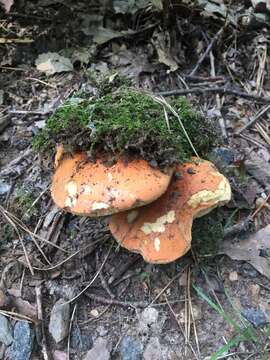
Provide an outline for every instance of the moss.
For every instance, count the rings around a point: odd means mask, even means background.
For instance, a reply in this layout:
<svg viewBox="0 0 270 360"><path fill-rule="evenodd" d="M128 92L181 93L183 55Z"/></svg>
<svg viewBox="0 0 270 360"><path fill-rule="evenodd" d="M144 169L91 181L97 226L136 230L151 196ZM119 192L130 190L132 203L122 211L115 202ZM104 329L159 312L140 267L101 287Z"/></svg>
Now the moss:
<svg viewBox="0 0 270 360"><path fill-rule="evenodd" d="M224 237L224 233L223 216L220 214L219 209L216 209L210 213L210 214L194 220L192 231L192 246L195 251L199 255L211 255L213 256L217 254L221 243Z"/></svg>
<svg viewBox="0 0 270 360"><path fill-rule="evenodd" d="M36 215L37 211L36 207L32 205L35 199L31 193L23 188L24 187L20 187L16 190L15 194L15 198L12 206L18 215L25 215L27 211L29 216L34 215Z"/></svg>
<svg viewBox="0 0 270 360"><path fill-rule="evenodd" d="M130 156L138 155L150 162L155 166L163 167L190 158L193 154L190 146L176 117L168 111L169 130L164 113L163 106L146 93L127 88L122 88L114 93L108 93L98 98L88 100L80 98L71 99L57 110L55 114L48 120L46 126L33 140L33 146L34 150L43 152L54 151L56 143L63 143L67 151L83 150L88 152L89 156L94 157L98 153L104 152L113 155L120 153ZM216 135L215 131L208 121L195 112L185 98L176 98L170 103L179 115L197 151L201 156L205 155L216 140Z"/></svg>

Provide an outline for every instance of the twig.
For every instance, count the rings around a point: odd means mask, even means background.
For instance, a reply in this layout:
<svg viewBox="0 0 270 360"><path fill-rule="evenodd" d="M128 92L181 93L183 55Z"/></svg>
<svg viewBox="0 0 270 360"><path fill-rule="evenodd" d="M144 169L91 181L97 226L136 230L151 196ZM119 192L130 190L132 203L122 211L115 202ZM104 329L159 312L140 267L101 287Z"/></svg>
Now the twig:
<svg viewBox="0 0 270 360"><path fill-rule="evenodd" d="M72 327L76 311L77 307L77 304L75 304L73 309L70 321L69 328L68 338L67 349L67 360L70 360L70 345L71 335Z"/></svg>
<svg viewBox="0 0 270 360"><path fill-rule="evenodd" d="M190 264L189 262L184 268L183 266L183 269L172 278L167 284L156 296L148 305L149 306L150 306L155 303L158 298L163 294L176 279L178 279L187 268Z"/></svg>
<svg viewBox="0 0 270 360"><path fill-rule="evenodd" d="M106 255L99 269L94 276L88 285L75 296L73 298L66 302L61 305L66 304L67 304L71 303L76 300L90 288L95 281L99 275L99 274L102 270L109 256L112 249L114 243L112 242Z"/></svg>
<svg viewBox="0 0 270 360"><path fill-rule="evenodd" d="M254 95L241 91L231 88L229 88L225 86L226 87L219 87L199 88L195 88L179 90L179 89L155 93L155 95L167 97L168 96L178 96L185 95L193 93L200 95L205 95L205 93L218 93L226 95L232 95L236 96L255 101L259 103L270 103L270 97L263 97L256 95Z"/></svg>
<svg viewBox="0 0 270 360"><path fill-rule="evenodd" d="M130 302L122 301L117 299L107 298L97 295L93 293L89 293L85 292L85 296L92 300L94 300L101 303L109 305L117 305L123 307L131 307L135 309L138 308L144 308L148 306L147 302L140 301L136 302Z"/></svg>
<svg viewBox="0 0 270 360"><path fill-rule="evenodd" d="M42 352L44 360L50 360L50 358L47 345L45 330L44 323L43 315L42 302L42 295L41 286L37 286L35 287L36 295L37 311L38 315L38 319L40 323L41 328L42 340L41 339Z"/></svg>
<svg viewBox="0 0 270 360"><path fill-rule="evenodd" d="M239 135L245 130L251 126L262 116L269 110L270 106L270 104L266 106L257 113L247 124L235 132L236 135Z"/></svg>
<svg viewBox="0 0 270 360"><path fill-rule="evenodd" d="M267 203L270 197L270 192L266 198L254 212L251 216L252 221L255 217L262 209Z"/></svg>
<svg viewBox="0 0 270 360"><path fill-rule="evenodd" d="M99 275L101 282L101 283L103 287L110 297L110 298L114 298L115 296L115 295L111 290L104 276L103 277L103 273L104 272L100 271ZM100 261L98 251L96 251L96 261L97 267L100 267Z"/></svg>
<svg viewBox="0 0 270 360"><path fill-rule="evenodd" d="M3 310L0 310L0 314L7 317L17 320L21 320L26 321L30 323L35 323L35 321L31 318L29 317L15 312Z"/></svg>
<svg viewBox="0 0 270 360"><path fill-rule="evenodd" d="M196 65L189 75L190 76L196 75L195 74L202 63L211 50L214 44L221 34L223 32L224 28L223 26L216 34L211 41L208 46L206 50L199 59Z"/></svg>
<svg viewBox="0 0 270 360"><path fill-rule="evenodd" d="M191 316L192 317L193 327L195 339L196 344L197 348L197 350L199 358L201 358L200 348L199 343L196 326L196 320L194 314L192 302L191 298L191 294L190 290L191 286L190 287L191 281L191 275L190 266L188 269L188 282L187 286L188 300Z"/></svg>
<svg viewBox="0 0 270 360"><path fill-rule="evenodd" d="M127 262L124 263L115 269L115 270L108 280L108 284L112 284L114 282L126 273L127 270L136 262L142 257L138 255L137 255L130 257Z"/></svg>
<svg viewBox="0 0 270 360"><path fill-rule="evenodd" d="M165 298L168 306L176 321L184 337L187 344L188 344L196 359L198 359L198 357L192 345L188 339L187 340L185 332L179 320L178 319L176 314L172 308L165 294Z"/></svg>
<svg viewBox="0 0 270 360"><path fill-rule="evenodd" d="M227 132L225 122L220 110L221 108L221 102L220 95L218 94L216 94L216 100L217 106L220 116L218 116L218 120L222 135L224 139L227 139ZM215 64L215 59L213 54L211 50L210 52L210 56L211 70L211 75L214 77L216 75Z"/></svg>
<svg viewBox="0 0 270 360"><path fill-rule="evenodd" d="M32 267L36 270L43 271L48 271L53 270L59 267L65 263L70 260L81 252L84 251L90 247L94 247L90 250L89 250L87 254L89 255L94 251L95 247L96 244L102 242L103 240L104 239L100 239L88 245L72 254L65 259L58 263L52 266L45 268Z"/></svg>

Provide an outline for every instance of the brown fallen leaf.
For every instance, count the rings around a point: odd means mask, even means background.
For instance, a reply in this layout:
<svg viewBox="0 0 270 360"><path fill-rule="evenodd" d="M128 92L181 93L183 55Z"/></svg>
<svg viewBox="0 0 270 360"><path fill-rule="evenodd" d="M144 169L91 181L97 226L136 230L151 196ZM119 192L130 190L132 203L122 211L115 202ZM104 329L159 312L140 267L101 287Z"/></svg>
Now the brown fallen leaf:
<svg viewBox="0 0 270 360"><path fill-rule="evenodd" d="M7 290L7 293L12 296L12 305L16 308L19 313L28 317L34 320L38 319L37 318L37 309L36 304L32 304L29 302L25 300L23 300L20 296L20 291L17 289L12 288Z"/></svg>
<svg viewBox="0 0 270 360"><path fill-rule="evenodd" d="M239 239L237 238L232 240L230 239L224 241L220 250L220 254L224 254L235 260L245 261L252 265L258 272L270 279L270 225L267 226L245 239Z"/></svg>
<svg viewBox="0 0 270 360"><path fill-rule="evenodd" d="M7 13L9 12L11 8L14 3L14 0L0 0L0 5L1 3L3 7Z"/></svg>

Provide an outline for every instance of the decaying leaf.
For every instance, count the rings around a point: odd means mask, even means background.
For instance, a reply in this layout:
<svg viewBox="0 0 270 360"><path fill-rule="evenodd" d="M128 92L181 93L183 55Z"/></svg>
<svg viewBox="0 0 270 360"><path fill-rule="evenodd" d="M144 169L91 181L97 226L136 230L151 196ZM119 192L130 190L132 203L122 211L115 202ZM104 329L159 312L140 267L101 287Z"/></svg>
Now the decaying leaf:
<svg viewBox="0 0 270 360"><path fill-rule="evenodd" d="M236 260L245 261L252 265L258 272L270 279L270 225L268 225L254 234L245 239L225 240L222 246L220 253L223 254L228 255L231 259Z"/></svg>
<svg viewBox="0 0 270 360"><path fill-rule="evenodd" d="M7 13L9 12L11 8L14 3L14 0L0 0L0 3L3 7Z"/></svg>
<svg viewBox="0 0 270 360"><path fill-rule="evenodd" d="M157 52L159 62L164 64L168 66L170 69L170 71L175 71L178 69L178 65L176 61L172 56L170 52L169 36L165 33L163 32L157 33L159 32L155 32L152 39L152 42Z"/></svg>
<svg viewBox="0 0 270 360"><path fill-rule="evenodd" d="M112 29L102 27L98 27L100 28L93 29L92 36L93 34L93 40L96 44L100 45L104 44L109 41L113 39L124 37L130 35L132 35L134 32L132 30L124 31L116 31Z"/></svg>
<svg viewBox="0 0 270 360"><path fill-rule="evenodd" d="M150 3L149 1L141 0L115 0L111 3L113 3L113 8L115 12L115 13L128 14L133 14L137 12L138 10L146 8L149 4Z"/></svg>
<svg viewBox="0 0 270 360"><path fill-rule="evenodd" d="M47 52L49 53L44 53L39 55L35 62L35 64L38 70L45 73L47 75L52 75L56 73L66 72L73 71L73 66L70 60L70 59L64 57L58 54L59 53Z"/></svg>

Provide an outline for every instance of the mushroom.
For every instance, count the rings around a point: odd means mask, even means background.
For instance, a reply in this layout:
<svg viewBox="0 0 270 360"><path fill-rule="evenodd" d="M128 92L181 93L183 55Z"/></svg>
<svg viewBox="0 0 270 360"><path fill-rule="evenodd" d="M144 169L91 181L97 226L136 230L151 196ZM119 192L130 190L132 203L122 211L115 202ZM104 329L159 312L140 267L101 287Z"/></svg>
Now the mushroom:
<svg viewBox="0 0 270 360"><path fill-rule="evenodd" d="M173 261L182 256L190 249L191 243L191 231L193 219L201 216L209 212L214 208L222 205L228 202L231 197L231 190L228 180L221 174L217 170L213 164L205 160L193 158L192 162L185 163L177 166L175 175L170 184L166 193L157 200L151 204L134 210L112 215L110 222L110 229L114 237L122 246L131 251L140 253L147 262L154 263L167 263Z"/></svg>
<svg viewBox="0 0 270 360"><path fill-rule="evenodd" d="M107 166L100 159L94 162L89 161L85 152L77 153L73 156L67 155L63 155L62 148L59 146L56 156L56 169L53 178L51 190L52 197L57 206L77 215L94 216L103 216L145 205L159 198L167 189L174 170L171 168L165 172L152 168L145 160L139 159L134 159L130 161L120 157L115 164L111 166Z"/></svg>

